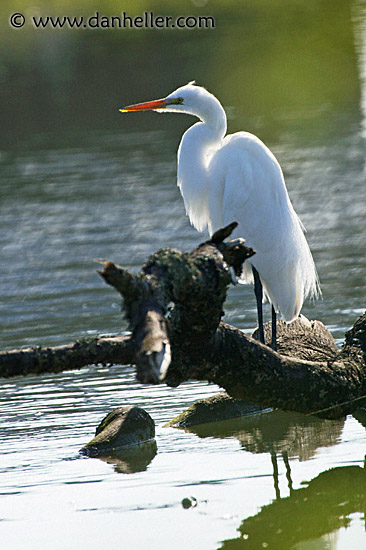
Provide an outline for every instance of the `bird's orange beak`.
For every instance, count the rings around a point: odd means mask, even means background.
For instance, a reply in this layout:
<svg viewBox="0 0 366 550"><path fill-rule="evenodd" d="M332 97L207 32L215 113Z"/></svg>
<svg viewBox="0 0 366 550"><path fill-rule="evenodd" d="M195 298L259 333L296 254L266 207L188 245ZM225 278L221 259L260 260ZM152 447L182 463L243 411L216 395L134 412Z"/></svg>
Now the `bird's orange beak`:
<svg viewBox="0 0 366 550"><path fill-rule="evenodd" d="M120 112L147 111L150 110L162 109L166 107L168 103L165 99L157 99L159 100L155 100L137 104L124 107L124 108L120 109Z"/></svg>

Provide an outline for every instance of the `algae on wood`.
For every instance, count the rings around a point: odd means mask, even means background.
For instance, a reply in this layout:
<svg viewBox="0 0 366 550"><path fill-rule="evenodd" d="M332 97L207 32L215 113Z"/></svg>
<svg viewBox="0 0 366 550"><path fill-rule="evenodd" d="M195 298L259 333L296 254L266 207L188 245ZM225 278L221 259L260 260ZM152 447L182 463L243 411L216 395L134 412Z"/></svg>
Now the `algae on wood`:
<svg viewBox="0 0 366 550"><path fill-rule="evenodd" d="M201 244L190 253L169 249L160 250L149 258L139 274L133 274L111 262L104 262L100 275L122 295L126 314L132 332L131 336L119 339L96 339L62 347L0 353L0 376L11 376L32 372L57 371L90 364L136 363L137 377L143 383L165 382L171 386L177 386L185 380L204 380L218 384L232 397L261 405L331 418L340 418L366 405L366 379L365 368L366 346L366 314L360 317L346 336L345 344L340 352L336 349L333 339L322 323L301 318L290 325L278 322L278 353L221 320L228 288L243 261L256 252L245 247L242 240L224 242L237 224L233 223L214 234L211 239Z"/></svg>

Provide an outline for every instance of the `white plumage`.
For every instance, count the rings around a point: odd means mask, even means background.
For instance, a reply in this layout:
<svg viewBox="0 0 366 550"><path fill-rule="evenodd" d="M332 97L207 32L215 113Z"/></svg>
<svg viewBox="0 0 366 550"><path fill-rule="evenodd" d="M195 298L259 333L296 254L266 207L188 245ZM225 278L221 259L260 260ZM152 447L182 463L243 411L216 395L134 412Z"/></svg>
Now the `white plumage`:
<svg viewBox="0 0 366 550"><path fill-rule="evenodd" d="M280 165L269 149L256 136L242 131L225 137L227 124L225 111L217 99L203 88L191 83L179 88L163 99L126 107L121 111L155 110L162 112L182 112L196 116L201 120L184 133L178 151L178 183L190 221L200 232L207 227L211 234L219 228L235 220L239 223L234 236L246 238L246 245L255 249L257 253L245 263L241 282L253 282L252 264L260 275L265 295L288 323L298 317L306 296L317 296L319 292L318 278L311 253L303 232L303 227L289 199Z"/></svg>

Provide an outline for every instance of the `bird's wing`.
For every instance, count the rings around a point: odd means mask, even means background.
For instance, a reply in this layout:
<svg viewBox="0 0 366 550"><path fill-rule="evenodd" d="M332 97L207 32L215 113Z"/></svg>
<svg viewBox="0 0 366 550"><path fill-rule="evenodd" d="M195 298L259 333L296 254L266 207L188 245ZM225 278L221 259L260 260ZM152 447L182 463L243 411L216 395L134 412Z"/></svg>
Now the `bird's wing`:
<svg viewBox="0 0 366 550"><path fill-rule="evenodd" d="M223 225L235 221L240 223L236 233L245 238L248 245L263 253L281 246L283 235L286 231L288 205L289 201L280 166L271 152L257 137L241 132L225 138L223 145L215 155L210 164L210 214L214 211L213 222L213 230L217 229L215 221L221 221ZM221 220L218 214L221 210Z"/></svg>
<svg viewBox="0 0 366 550"><path fill-rule="evenodd" d="M276 159L266 146L255 136L242 132L225 138L222 146L215 154L210 164L209 206L214 231L219 220L222 226L236 220L239 224L233 236L245 238L247 246L254 248L257 253L244 264L243 280L249 281L251 277L250 264L255 266L260 275L265 293L287 321L291 321L300 311L304 297L309 294L316 294L318 284L314 263L299 220L290 202L281 169Z"/></svg>

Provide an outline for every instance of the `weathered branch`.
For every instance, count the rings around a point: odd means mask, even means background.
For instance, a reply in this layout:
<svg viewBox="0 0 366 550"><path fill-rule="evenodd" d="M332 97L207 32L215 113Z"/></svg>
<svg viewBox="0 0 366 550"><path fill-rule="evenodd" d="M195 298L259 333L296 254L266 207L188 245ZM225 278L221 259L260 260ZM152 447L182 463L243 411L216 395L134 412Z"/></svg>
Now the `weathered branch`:
<svg viewBox="0 0 366 550"><path fill-rule="evenodd" d="M311 414L316 414L329 418L337 418L355 410L366 402L365 364L362 335L365 328L365 320L359 322L356 338L348 337L347 345L339 354L330 334L321 323L300 319L288 329L288 325L280 322L278 327L279 353L274 352L268 347L245 335L239 330L220 321L223 305L231 278L227 253L224 258L225 245L220 239L228 236L231 228L227 228L189 254L184 254L177 251L161 251L151 257L142 272L152 274L154 282L150 289L163 309L169 299L175 303L169 317L169 333L172 350L172 361L166 375L166 380L169 385L175 386L187 379L209 380L223 387L231 396L268 406ZM242 243L235 242L230 250L246 250ZM232 265L237 259L229 258Z"/></svg>
<svg viewBox="0 0 366 550"><path fill-rule="evenodd" d="M106 282L115 288L123 297L125 313L131 328L136 347L136 356L137 378L144 383L157 383L164 380L171 360L171 342L179 340L180 348L188 346L187 357L199 356L203 341L213 336L223 314L222 308L232 276L229 267L231 266L238 271L244 260L254 254L253 250L244 246L244 240L240 239L226 243L222 241L229 236L237 225L235 222L213 234L211 240L200 245L189 254L170 249L164 249L151 256L138 275L134 275L110 262L104 262L104 268L100 273ZM168 335L168 327L164 317L169 303L180 304L172 312L169 325L171 335ZM187 329L190 334L189 341L175 334L175 329L186 334Z"/></svg>
<svg viewBox="0 0 366 550"><path fill-rule="evenodd" d="M243 261L255 252L245 247L242 240L224 242L236 225L231 224L189 253L169 249L161 250L151 256L139 274L133 274L110 262L103 262L102 278L122 295L126 314L133 335L119 339L93 339L55 348L20 350L0 354L0 375L9 376L34 372L58 371L98 363L137 363L137 377L143 382L155 383L164 380L173 387L188 379L208 380L219 384L232 396L266 406L335 418L352 412L366 404L366 383L365 368L366 346L366 315L362 316L347 334L344 348L338 353L331 335L320 322L308 322L303 318L290 325L278 323L278 353L221 321L227 290L233 279L233 272L239 273Z"/></svg>
<svg viewBox="0 0 366 550"><path fill-rule="evenodd" d="M110 338L87 338L79 340L72 344L56 346L57 347L35 347L31 348L14 350L6 352L0 352L0 377L9 377L21 375L36 374L41 374L47 372L58 372L76 369L93 364L128 364L133 362L134 357L135 345L132 339L128 336L121 336Z"/></svg>
<svg viewBox="0 0 366 550"><path fill-rule="evenodd" d="M165 318L165 301L161 296L154 276L147 277L145 273L139 275L135 275L111 262L101 262L105 265L103 270L99 272L106 282L115 288L121 295L123 299L124 310L129 321L135 348L135 353L132 362L136 364L138 379L145 383L158 383L163 380L170 362L170 346Z"/></svg>
<svg viewBox="0 0 366 550"><path fill-rule="evenodd" d="M365 361L357 354L354 342L348 350L343 350L335 358L329 349L329 361L310 361L282 355L246 336L239 330L222 323L218 327L214 341L206 358L198 365L191 366L185 373L188 378L212 381L224 388L231 396L268 406L331 418L338 418L355 410L366 403ZM362 329L366 330L366 316L364 316Z"/></svg>

